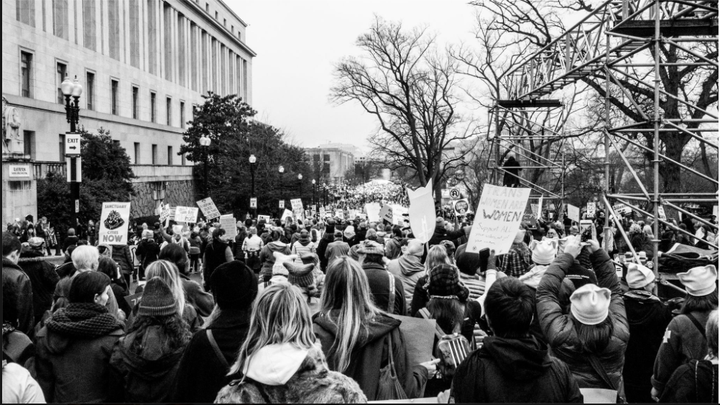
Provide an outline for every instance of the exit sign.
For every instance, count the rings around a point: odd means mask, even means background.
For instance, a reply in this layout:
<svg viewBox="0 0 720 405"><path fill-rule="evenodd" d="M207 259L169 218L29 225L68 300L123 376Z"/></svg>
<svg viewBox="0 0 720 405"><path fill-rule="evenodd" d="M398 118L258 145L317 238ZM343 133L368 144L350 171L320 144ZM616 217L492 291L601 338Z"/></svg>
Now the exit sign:
<svg viewBox="0 0 720 405"><path fill-rule="evenodd" d="M79 156L81 151L81 135L74 133L65 133L65 156Z"/></svg>

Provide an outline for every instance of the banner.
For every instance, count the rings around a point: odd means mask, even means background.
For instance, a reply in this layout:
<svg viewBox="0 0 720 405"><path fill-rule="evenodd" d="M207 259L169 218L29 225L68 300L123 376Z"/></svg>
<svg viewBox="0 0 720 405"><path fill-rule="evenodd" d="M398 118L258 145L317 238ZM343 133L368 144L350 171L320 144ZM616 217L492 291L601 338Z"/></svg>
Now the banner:
<svg viewBox="0 0 720 405"><path fill-rule="evenodd" d="M373 202L375 203L369 203L365 205L365 212L367 213L367 217L370 222L380 222L380 214L381 208L379 204L380 203Z"/></svg>
<svg viewBox="0 0 720 405"><path fill-rule="evenodd" d="M130 202L105 202L102 206L99 233L99 243L116 244L127 244L127 238L130 213Z"/></svg>
<svg viewBox="0 0 720 405"><path fill-rule="evenodd" d="M391 206L386 204L387 205L384 205L380 211L379 215L380 219L388 222L393 223L393 210Z"/></svg>
<svg viewBox="0 0 720 405"><path fill-rule="evenodd" d="M225 239L234 240L237 235L237 228L236 221L233 214L226 214L220 216L220 224L222 229L226 232L224 236Z"/></svg>
<svg viewBox="0 0 720 405"><path fill-rule="evenodd" d="M220 213L210 196L206 198L198 201L196 203L202 212L206 219L212 219L220 217Z"/></svg>
<svg viewBox="0 0 720 405"><path fill-rule="evenodd" d="M177 206L175 209L175 221L183 223L196 223L198 214L198 208L192 207Z"/></svg>
<svg viewBox="0 0 720 405"><path fill-rule="evenodd" d="M577 207L571 204L567 204L568 217L572 220L578 222L580 221L580 212L579 207Z"/></svg>
<svg viewBox="0 0 720 405"><path fill-rule="evenodd" d="M416 239L423 243L428 242L434 233L436 216L434 200L432 196L433 188L432 178L425 187L421 187L415 190L407 189L410 203L409 212L409 219L412 231Z"/></svg>
<svg viewBox="0 0 720 405"><path fill-rule="evenodd" d="M586 208L587 217L590 219L594 218L596 214L596 206L595 202L588 202Z"/></svg>
<svg viewBox="0 0 720 405"><path fill-rule="evenodd" d="M519 229L525 210L531 190L527 188L515 188L495 186L486 184L483 189L477 212L469 238L467 252L477 253L481 250L487 248L494 250L497 256L508 252Z"/></svg>

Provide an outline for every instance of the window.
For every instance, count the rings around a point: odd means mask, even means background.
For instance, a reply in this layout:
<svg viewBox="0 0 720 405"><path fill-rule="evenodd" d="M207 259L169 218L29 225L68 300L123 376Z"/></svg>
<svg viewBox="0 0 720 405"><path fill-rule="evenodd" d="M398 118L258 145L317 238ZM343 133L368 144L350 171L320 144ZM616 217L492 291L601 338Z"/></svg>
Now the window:
<svg viewBox="0 0 720 405"><path fill-rule="evenodd" d="M158 145L154 144L152 146L152 165L156 165L157 163L157 146Z"/></svg>
<svg viewBox="0 0 720 405"><path fill-rule="evenodd" d="M67 65L61 62L57 62L56 68L57 94L58 94L57 99L58 104L64 104L64 96L61 89L61 83L65 80L67 73Z"/></svg>
<svg viewBox="0 0 720 405"><path fill-rule="evenodd" d="M215 11L215 18L218 22L219 20L219 15L217 11Z"/></svg>
<svg viewBox="0 0 720 405"><path fill-rule="evenodd" d="M83 43L84 47L96 51L96 0L83 0L82 4L83 10Z"/></svg>
<svg viewBox="0 0 720 405"><path fill-rule="evenodd" d="M330 160L330 156L329 154L325 154L323 155L323 159L325 162L329 162Z"/></svg>
<svg viewBox="0 0 720 405"><path fill-rule="evenodd" d="M21 95L24 97L32 97L31 88L32 61L33 55L30 53L21 51Z"/></svg>
<svg viewBox="0 0 720 405"><path fill-rule="evenodd" d="M95 74L91 72L86 72L86 89L85 87L86 96L87 110L94 110L94 88Z"/></svg>
<svg viewBox="0 0 720 405"><path fill-rule="evenodd" d="M180 104L180 127L184 129L186 124L185 121L185 102L181 101Z"/></svg>
<svg viewBox="0 0 720 405"><path fill-rule="evenodd" d="M166 108L167 114L166 121L166 125L170 126L172 121L171 120L171 111L172 99L169 97L167 97L166 100Z"/></svg>
<svg viewBox="0 0 720 405"><path fill-rule="evenodd" d="M134 164L139 164L140 162L140 143L136 142L134 144Z"/></svg>
<svg viewBox="0 0 720 405"><path fill-rule="evenodd" d="M206 2L205 5L205 11L209 14L210 12L209 7L209 3Z"/></svg>
<svg viewBox="0 0 720 405"><path fill-rule="evenodd" d="M35 131L23 131L24 155L31 158L31 159L35 159L35 154L34 156L35 148L34 149Z"/></svg>
<svg viewBox="0 0 720 405"><path fill-rule="evenodd" d="M167 149L167 162L168 166L172 166L173 164L173 148L172 146L168 146Z"/></svg>
<svg viewBox="0 0 720 405"><path fill-rule="evenodd" d="M227 27L227 18L226 20L224 17L223 22L224 27Z"/></svg>
<svg viewBox="0 0 720 405"><path fill-rule="evenodd" d="M156 93L152 92L150 94L150 121L152 122L156 122Z"/></svg>
<svg viewBox="0 0 720 405"><path fill-rule="evenodd" d="M111 79L111 113L114 115L118 115L118 89L119 83L117 80Z"/></svg>
<svg viewBox="0 0 720 405"><path fill-rule="evenodd" d="M35 28L35 1L16 1L16 17L17 21L27 24Z"/></svg>
<svg viewBox="0 0 720 405"><path fill-rule="evenodd" d="M65 155L64 157L65 151L65 135L63 134L59 134L59 159L57 159L61 162L65 162Z"/></svg>
<svg viewBox="0 0 720 405"><path fill-rule="evenodd" d="M137 86L133 86L132 89L132 118L134 119L138 119L138 105L139 89Z"/></svg>
<svg viewBox="0 0 720 405"><path fill-rule="evenodd" d="M181 156L181 165L185 166L186 164L186 156L187 155L183 154Z"/></svg>
<svg viewBox="0 0 720 405"><path fill-rule="evenodd" d="M319 162L320 160L320 155L316 155L318 154L314 155L313 156L313 161L315 162Z"/></svg>

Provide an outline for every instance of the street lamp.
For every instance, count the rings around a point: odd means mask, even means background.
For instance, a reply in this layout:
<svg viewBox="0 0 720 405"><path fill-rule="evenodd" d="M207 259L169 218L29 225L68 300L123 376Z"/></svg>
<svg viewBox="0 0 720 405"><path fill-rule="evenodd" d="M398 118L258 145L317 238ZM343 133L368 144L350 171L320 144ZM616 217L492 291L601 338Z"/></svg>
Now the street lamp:
<svg viewBox="0 0 720 405"><path fill-rule="evenodd" d="M79 99L83 91L83 87L78 81L76 75L73 81L70 80L67 73L64 80L61 84L61 90L65 98L66 119L70 126L70 133L76 133L76 126L79 120ZM79 182L75 181L71 181L70 183L72 206L70 211L76 214L79 212ZM70 157L70 167L76 167L76 157ZM79 223L76 216L76 224ZM74 99L71 103L71 96ZM72 168L68 167L68 171Z"/></svg>
<svg viewBox="0 0 720 405"><path fill-rule="evenodd" d="M283 175L285 170L283 166L281 164L278 169L280 181L280 187L281 191L280 194L280 200L283 201L284 201L283 195L284 190L283 183Z"/></svg>
<svg viewBox="0 0 720 405"><path fill-rule="evenodd" d="M211 141L210 137L203 134L200 138L199 142L201 147L204 152L204 195L206 198L209 197L208 190L208 168L209 148Z"/></svg>
<svg viewBox="0 0 720 405"><path fill-rule="evenodd" d="M312 188L313 192L312 197L312 205L315 205L316 203L315 198L316 184L316 180L314 179L313 178L311 182L312 184Z"/></svg>
<svg viewBox="0 0 720 405"><path fill-rule="evenodd" d="M299 186L300 199L302 202L302 182L303 176L300 172L297 177Z"/></svg>
<svg viewBox="0 0 720 405"><path fill-rule="evenodd" d="M254 154L251 154L249 158L250 167L251 173L251 197L255 199L255 174L254 176L256 162L257 160ZM256 213L257 208L255 208L253 208L255 215ZM257 207L257 199L256 201L256 207Z"/></svg>

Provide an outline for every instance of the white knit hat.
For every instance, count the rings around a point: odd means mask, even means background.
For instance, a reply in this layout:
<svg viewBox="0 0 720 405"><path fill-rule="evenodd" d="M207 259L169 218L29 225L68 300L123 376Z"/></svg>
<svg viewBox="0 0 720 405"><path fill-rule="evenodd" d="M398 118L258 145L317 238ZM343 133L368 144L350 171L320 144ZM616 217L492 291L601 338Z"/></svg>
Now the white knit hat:
<svg viewBox="0 0 720 405"><path fill-rule="evenodd" d="M549 265L553 262L556 256L557 252L557 241L553 239L548 239L546 238L539 242L533 244L532 253L532 261L537 264L545 265Z"/></svg>
<svg viewBox="0 0 720 405"><path fill-rule="evenodd" d="M626 276L627 283L629 288L634 289L639 289L644 287L649 284L655 280L655 275L652 270L643 265L634 263L630 263L627 268L628 268Z"/></svg>
<svg viewBox="0 0 720 405"><path fill-rule="evenodd" d="M350 225L345 228L344 233L345 238L350 239L354 237L355 235L355 233L354 226Z"/></svg>
<svg viewBox="0 0 720 405"><path fill-rule="evenodd" d="M594 284L586 284L574 291L570 298L571 302L571 314L581 323L587 325L596 325L604 321L608 316L611 293L609 289L600 287Z"/></svg>
<svg viewBox="0 0 720 405"><path fill-rule="evenodd" d="M699 297L707 295L716 290L717 271L714 265L708 265L691 268L687 272L677 273L677 275L689 295Z"/></svg>

